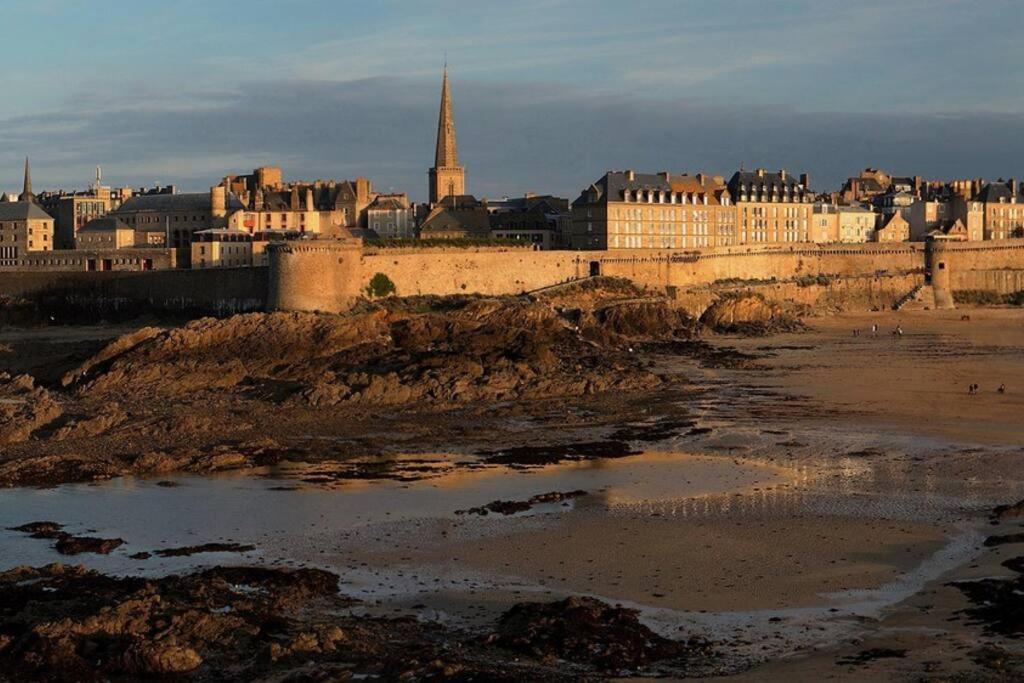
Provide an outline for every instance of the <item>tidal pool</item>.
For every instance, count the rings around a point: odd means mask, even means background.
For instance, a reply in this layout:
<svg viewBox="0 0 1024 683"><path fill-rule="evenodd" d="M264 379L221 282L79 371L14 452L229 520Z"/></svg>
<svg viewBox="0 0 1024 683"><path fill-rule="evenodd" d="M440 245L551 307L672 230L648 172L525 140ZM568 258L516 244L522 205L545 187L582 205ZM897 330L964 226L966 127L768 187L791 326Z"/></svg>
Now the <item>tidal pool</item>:
<svg viewBox="0 0 1024 683"><path fill-rule="evenodd" d="M78 563L111 573L162 574L199 565L252 562L332 564L317 557L320 540L351 538L354 545L397 523L456 518L456 512L498 500L521 500L552 491L585 490L588 495L563 503L540 504L518 516L566 512L578 509L596 510L707 496L785 483L784 470L721 458L669 453L647 453L623 458L587 460L533 468L485 467L449 456L417 456L398 461L399 479L332 478L332 465L290 466L237 475L205 476L186 475L154 479L121 478L96 484L69 484L50 489L11 489L0 494L0 569L60 561ZM72 534L124 538L125 544L108 555L85 554L69 557L58 554L49 542L7 529L40 520L59 522ZM253 544L257 549L246 553L205 553L184 557L131 559L131 554L222 541Z"/></svg>

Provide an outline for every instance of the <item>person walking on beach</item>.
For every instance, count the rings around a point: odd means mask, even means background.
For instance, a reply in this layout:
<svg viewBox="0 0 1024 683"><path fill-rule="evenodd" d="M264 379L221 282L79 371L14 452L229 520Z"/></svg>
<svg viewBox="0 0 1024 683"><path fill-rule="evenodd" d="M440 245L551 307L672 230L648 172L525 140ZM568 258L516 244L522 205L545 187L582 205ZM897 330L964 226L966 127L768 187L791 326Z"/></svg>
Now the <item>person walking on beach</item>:
<svg viewBox="0 0 1024 683"><path fill-rule="evenodd" d="M896 335L901 338L903 336L903 332L901 326L897 325L896 331Z"/></svg>
<svg viewBox="0 0 1024 683"><path fill-rule="evenodd" d="M1005 394L1005 384L1001 383L996 391L1000 394Z"/></svg>
<svg viewBox="0 0 1024 683"><path fill-rule="evenodd" d="M877 333L878 327L877 323L873 323L871 327L871 332L873 337L877 336Z"/></svg>

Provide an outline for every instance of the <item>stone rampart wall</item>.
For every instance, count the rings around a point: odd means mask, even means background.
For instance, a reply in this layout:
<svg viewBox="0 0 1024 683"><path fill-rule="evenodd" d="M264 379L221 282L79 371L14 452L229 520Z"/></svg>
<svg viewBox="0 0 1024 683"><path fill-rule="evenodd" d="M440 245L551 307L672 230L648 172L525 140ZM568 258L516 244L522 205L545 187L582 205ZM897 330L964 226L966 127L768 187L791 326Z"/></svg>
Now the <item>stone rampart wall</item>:
<svg viewBox="0 0 1024 683"><path fill-rule="evenodd" d="M951 287L953 291L975 290L980 291L991 291L1001 295L1012 294L1024 291L1024 270L995 269L983 270L958 270L954 269L951 273Z"/></svg>
<svg viewBox="0 0 1024 683"><path fill-rule="evenodd" d="M86 309L93 308L97 310L116 308L122 305L141 304L155 309L220 315L265 309L267 300L267 267L246 267L197 270L178 270L135 272L36 272L0 273L0 296L15 298L46 297L51 300Z"/></svg>

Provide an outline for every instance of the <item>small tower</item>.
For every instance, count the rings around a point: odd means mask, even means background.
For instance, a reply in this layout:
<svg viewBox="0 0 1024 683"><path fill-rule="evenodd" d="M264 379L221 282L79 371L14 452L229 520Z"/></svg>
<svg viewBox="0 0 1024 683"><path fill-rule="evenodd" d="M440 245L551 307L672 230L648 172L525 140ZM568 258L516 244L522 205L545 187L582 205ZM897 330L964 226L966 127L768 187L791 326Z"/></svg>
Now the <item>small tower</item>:
<svg viewBox="0 0 1024 683"><path fill-rule="evenodd" d="M446 197L465 194L465 170L458 162L455 129L447 70L445 65L443 77L434 166L429 169L429 203L435 205Z"/></svg>
<svg viewBox="0 0 1024 683"><path fill-rule="evenodd" d="M26 157L24 169L23 192L18 196L19 201L35 202L35 197L32 191L32 187L30 165L28 157Z"/></svg>

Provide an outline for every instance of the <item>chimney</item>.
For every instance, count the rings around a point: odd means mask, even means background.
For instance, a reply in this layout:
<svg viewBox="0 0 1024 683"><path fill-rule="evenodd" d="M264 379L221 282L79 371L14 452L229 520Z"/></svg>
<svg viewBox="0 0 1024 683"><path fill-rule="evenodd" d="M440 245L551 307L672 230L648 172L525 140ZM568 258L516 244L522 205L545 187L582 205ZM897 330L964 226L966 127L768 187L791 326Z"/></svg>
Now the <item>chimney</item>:
<svg viewBox="0 0 1024 683"><path fill-rule="evenodd" d="M782 182L786 181L787 174L785 169L780 169L778 173Z"/></svg>
<svg viewBox="0 0 1024 683"><path fill-rule="evenodd" d="M669 172L665 171L663 171L658 174L667 184L670 180L670 176Z"/></svg>
<svg viewBox="0 0 1024 683"><path fill-rule="evenodd" d="M706 181L706 176L703 172L699 172L696 174L696 178L700 186L704 186Z"/></svg>
<svg viewBox="0 0 1024 683"><path fill-rule="evenodd" d="M313 192L311 187L307 187L305 195L305 211L312 212L314 208L314 201Z"/></svg>
<svg viewBox="0 0 1024 683"><path fill-rule="evenodd" d="M625 174L628 181L632 182L635 181L635 173L631 168L630 170L626 170Z"/></svg>
<svg viewBox="0 0 1024 683"><path fill-rule="evenodd" d="M809 190L809 174L805 172L805 173L800 174L799 179L800 185L802 185L805 190Z"/></svg>
<svg viewBox="0 0 1024 683"><path fill-rule="evenodd" d="M759 179L763 179L765 174L765 169L761 168L757 168L756 171L756 175Z"/></svg>
<svg viewBox="0 0 1024 683"><path fill-rule="evenodd" d="M1008 181L1008 185L1010 190L1011 202L1015 203L1018 193L1018 185L1016 179L1011 177Z"/></svg>

